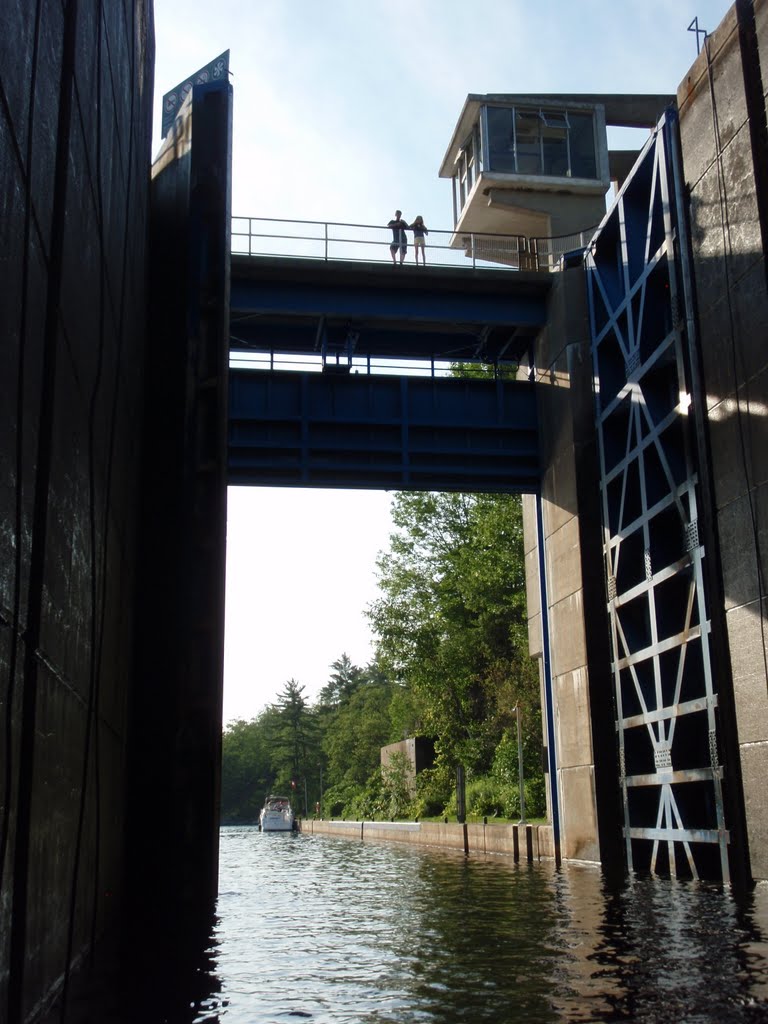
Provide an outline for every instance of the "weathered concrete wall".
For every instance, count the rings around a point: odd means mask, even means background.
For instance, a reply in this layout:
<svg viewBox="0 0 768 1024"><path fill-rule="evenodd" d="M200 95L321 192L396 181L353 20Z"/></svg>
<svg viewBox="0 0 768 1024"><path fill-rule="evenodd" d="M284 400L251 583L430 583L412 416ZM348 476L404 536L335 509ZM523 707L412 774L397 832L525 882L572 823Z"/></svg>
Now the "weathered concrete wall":
<svg viewBox="0 0 768 1024"><path fill-rule="evenodd" d="M150 0L120 0L100 6L6 0L0 42L0 248L2 263L0 298L0 668L3 748L0 832L0 1019L14 1023L32 1018L61 985L67 971L114 919L122 898L127 696L132 675L132 601L137 556L135 496L138 476L145 336L145 283L154 34Z"/></svg>
<svg viewBox="0 0 768 1024"><path fill-rule="evenodd" d="M380 752L380 761L382 769L388 767L394 754L402 754L407 760L409 768L408 784L415 793L416 777L420 772L433 766L435 757L434 741L426 737L410 737L399 742L386 745Z"/></svg>
<svg viewBox="0 0 768 1024"><path fill-rule="evenodd" d="M731 8L682 82L678 94L685 181L690 195L691 236L715 507L725 611L752 875L768 878L768 670L766 615L766 574L768 570L768 304L766 249L768 242L768 133L766 129L766 84L768 80L768 2L756 0L754 4L740 2Z"/></svg>
<svg viewBox="0 0 768 1024"><path fill-rule="evenodd" d="M301 820L300 827L301 832L334 836L362 841L390 841L437 848L478 856L493 854L511 856L516 860L533 861L554 859L555 854L551 825L511 825L475 823L401 822L347 821L315 818Z"/></svg>
<svg viewBox="0 0 768 1024"><path fill-rule="evenodd" d="M539 195L518 190L508 190L490 186L489 205L500 218L509 218L512 213L525 215L531 212L547 218L548 230L541 229L537 233L542 236L557 237L580 232L599 223L604 212L605 206L603 195L569 195L565 193L548 193L545 200ZM497 219L495 230L503 230L509 227L502 219Z"/></svg>
<svg viewBox="0 0 768 1024"><path fill-rule="evenodd" d="M738 0L713 35L678 90L684 172L690 200L694 273L708 421L708 442L716 516L716 543L725 613L729 662L722 670L733 677L739 763L729 767L731 809L737 811L742 780L753 877L768 877L768 799L763 781L768 773L768 667L765 584L768 543L768 415L768 275L765 256L768 239L768 131L766 127L766 69L768 65L768 2ZM551 650L563 856L620 861L616 768L610 744L593 742L596 735L612 736L610 679L601 573L586 567L600 566L598 490L592 422L590 364L586 332L579 327L583 302L565 274L553 294L549 324L537 342L536 363L540 389L541 457L546 469L542 491ZM527 587L531 652L541 656L540 586L534 498L525 499ZM724 697L720 715L727 717Z"/></svg>
<svg viewBox="0 0 768 1024"><path fill-rule="evenodd" d="M562 857L608 863L618 858L615 753L611 744L594 744L592 734L611 735L611 711L609 658L602 575L593 568L601 565L599 495L596 455L589 330L583 269L558 272L550 300L547 326L537 340L535 359L539 389L540 458L545 469L541 493L548 611L551 637L551 665L556 743L557 782L560 797ZM533 656L542 657L539 572L535 498L524 498L525 548L530 649Z"/></svg>

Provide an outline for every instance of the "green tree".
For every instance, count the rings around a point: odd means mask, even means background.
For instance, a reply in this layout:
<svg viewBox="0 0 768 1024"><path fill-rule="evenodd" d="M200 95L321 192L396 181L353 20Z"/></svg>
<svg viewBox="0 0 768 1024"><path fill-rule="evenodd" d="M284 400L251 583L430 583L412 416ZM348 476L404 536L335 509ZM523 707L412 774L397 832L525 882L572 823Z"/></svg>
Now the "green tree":
<svg viewBox="0 0 768 1024"><path fill-rule="evenodd" d="M303 694L305 687L299 685L295 679L290 679L271 707L273 713L269 730L272 747L272 764L274 771L274 787L295 794L298 803L304 805L304 814L308 813L308 795L310 784L314 791L316 777L318 773L320 747L317 720Z"/></svg>
<svg viewBox="0 0 768 1024"><path fill-rule="evenodd" d="M412 788L412 766L406 755L400 752L396 752L391 755L388 765L381 767L382 787L382 794L387 803L385 811L388 817L395 818L401 817L410 810L414 802L414 794Z"/></svg>
<svg viewBox="0 0 768 1024"><path fill-rule="evenodd" d="M393 500L392 515L397 530L390 536L390 549L378 559L380 598L369 607L369 616L377 641L377 655L388 672L411 690L426 733L436 736L441 758L451 764L462 763L477 772L490 771L497 743L514 719L513 709L517 703L526 709L526 727L535 729L533 708L538 706L538 678L527 652L521 502L515 495L400 493Z"/></svg>
<svg viewBox="0 0 768 1024"><path fill-rule="evenodd" d="M255 719L248 721L239 720L228 724L222 735L221 816L223 822L245 822L252 823L256 821L265 796L272 782L271 746L268 736L269 729L268 722L269 715L265 712Z"/></svg>
<svg viewBox="0 0 768 1024"><path fill-rule="evenodd" d="M364 670L353 664L346 652L330 665L332 671L327 684L321 689L318 699L318 703L321 708L335 708L349 699L361 683L365 674Z"/></svg>
<svg viewBox="0 0 768 1024"><path fill-rule="evenodd" d="M393 688L388 681L379 679L361 685L343 706L338 709L326 725L323 742L327 766L327 777L329 789L340 789L346 794L366 786L372 774L378 772L380 765L380 749L392 740L392 725L389 712Z"/></svg>

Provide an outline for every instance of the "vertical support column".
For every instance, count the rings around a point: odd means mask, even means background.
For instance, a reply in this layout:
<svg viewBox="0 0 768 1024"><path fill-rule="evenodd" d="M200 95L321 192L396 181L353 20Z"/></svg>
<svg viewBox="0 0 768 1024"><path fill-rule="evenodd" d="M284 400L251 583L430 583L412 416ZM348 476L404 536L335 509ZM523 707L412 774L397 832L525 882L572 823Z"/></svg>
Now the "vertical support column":
<svg viewBox="0 0 768 1024"><path fill-rule="evenodd" d="M227 425L232 97L228 82L194 87L190 109L176 120L181 137L169 136L168 148L154 165L150 331L146 393L140 619L137 646L139 667L132 717L130 796L133 907L139 928L162 907L168 916L157 925L176 929L191 909L199 917L212 910L217 891L220 756L223 673L227 462Z"/></svg>
<svg viewBox="0 0 768 1024"><path fill-rule="evenodd" d="M554 700L551 667L545 549L545 541L543 523L542 500L540 493L536 493L536 516L539 569L539 582L542 646L542 664L544 683L548 765L555 859L558 866L561 862L559 786L554 715Z"/></svg>

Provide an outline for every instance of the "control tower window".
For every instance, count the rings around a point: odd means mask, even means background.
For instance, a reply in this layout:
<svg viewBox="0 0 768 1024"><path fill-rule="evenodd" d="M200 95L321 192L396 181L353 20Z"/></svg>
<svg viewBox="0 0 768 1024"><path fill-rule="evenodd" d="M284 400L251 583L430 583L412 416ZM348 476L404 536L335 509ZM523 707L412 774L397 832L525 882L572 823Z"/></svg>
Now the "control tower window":
<svg viewBox="0 0 768 1024"><path fill-rule="evenodd" d="M488 131L488 168L490 172L552 177L558 178L569 177L595 180L597 173L593 115L589 112L574 112L563 110L517 107L504 107L489 105L486 109L486 120Z"/></svg>
<svg viewBox="0 0 768 1024"><path fill-rule="evenodd" d="M558 177L571 176L571 168L569 159L568 134L568 123L565 113L543 112L540 116L541 148L542 158L542 173L549 176Z"/></svg>
<svg viewBox="0 0 768 1024"><path fill-rule="evenodd" d="M514 146L514 108L488 106L487 111L488 139L489 171L517 173Z"/></svg>
<svg viewBox="0 0 768 1024"><path fill-rule="evenodd" d="M571 171L573 177L592 179L597 178L597 163L595 149L593 119L592 114L571 112L568 116L569 128Z"/></svg>
<svg viewBox="0 0 768 1024"><path fill-rule="evenodd" d="M514 122L514 136L515 172L521 174L532 174L539 175L543 173L542 162L542 147L541 124L540 116L538 112L517 109L515 113Z"/></svg>

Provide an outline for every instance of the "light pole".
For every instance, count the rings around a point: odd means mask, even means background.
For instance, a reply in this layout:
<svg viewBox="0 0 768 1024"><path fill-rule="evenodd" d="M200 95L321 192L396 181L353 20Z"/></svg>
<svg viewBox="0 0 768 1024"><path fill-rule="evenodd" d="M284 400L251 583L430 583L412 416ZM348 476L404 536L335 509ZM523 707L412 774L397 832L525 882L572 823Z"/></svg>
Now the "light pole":
<svg viewBox="0 0 768 1024"><path fill-rule="evenodd" d="M522 741L520 711L519 705L516 704L514 709L516 714L517 736L518 758L519 780L519 785L521 812L520 820L517 824L522 825L526 824L525 808L524 785L523 750Z"/></svg>

